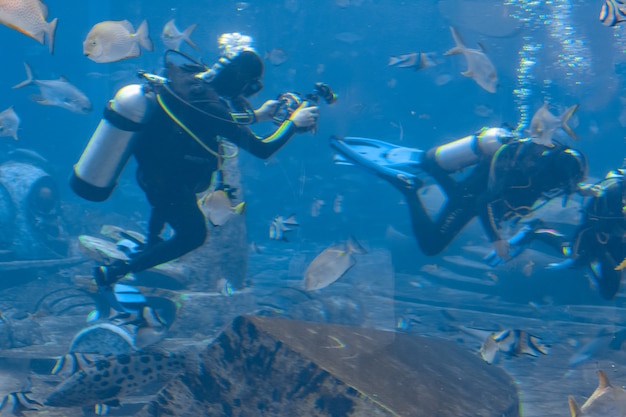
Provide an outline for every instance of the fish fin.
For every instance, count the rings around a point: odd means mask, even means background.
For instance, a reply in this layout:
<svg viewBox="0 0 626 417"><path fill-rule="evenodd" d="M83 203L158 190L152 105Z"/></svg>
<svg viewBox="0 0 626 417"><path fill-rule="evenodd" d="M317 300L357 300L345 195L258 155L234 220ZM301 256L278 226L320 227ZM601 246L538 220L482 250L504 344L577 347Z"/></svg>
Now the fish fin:
<svg viewBox="0 0 626 417"><path fill-rule="evenodd" d="M43 105L53 105L41 95L39 94L33 94L28 97L31 99L31 100Z"/></svg>
<svg viewBox="0 0 626 417"><path fill-rule="evenodd" d="M25 62L24 61L25 71L26 69L27 78L26 80L13 86L12 88L15 89L21 88L28 85L32 84L34 81L33 74L31 69L29 65Z"/></svg>
<svg viewBox="0 0 626 417"><path fill-rule="evenodd" d="M143 20L135 34L137 36L139 44L145 49L149 51L153 51L154 49L152 41L149 36L149 32L147 20Z"/></svg>
<svg viewBox="0 0 626 417"><path fill-rule="evenodd" d="M444 53L444 56L457 55L462 54L464 50L463 48L457 47L453 47Z"/></svg>
<svg viewBox="0 0 626 417"><path fill-rule="evenodd" d="M480 50L484 53L488 52L487 51L483 44L479 42L478 45Z"/></svg>
<svg viewBox="0 0 626 417"><path fill-rule="evenodd" d="M607 376L606 375L602 370L598 370L597 373L599 379L598 388L601 389L607 388L611 386Z"/></svg>
<svg viewBox="0 0 626 417"><path fill-rule="evenodd" d="M199 50L199 48L190 38L191 33L194 31L197 26L197 24L192 24L183 31L184 37L184 41L188 43L191 47L197 50Z"/></svg>
<svg viewBox="0 0 626 417"><path fill-rule="evenodd" d="M470 71L465 71L460 73L463 74L461 75L468 77L473 77L474 73Z"/></svg>
<svg viewBox="0 0 626 417"><path fill-rule="evenodd" d="M393 66L397 64L402 61L402 60L397 57L393 56L392 55L389 59L388 66Z"/></svg>
<svg viewBox="0 0 626 417"><path fill-rule="evenodd" d="M430 53L419 53L419 65L416 65L415 70L419 70L428 68L432 67L436 65L435 61L431 58Z"/></svg>
<svg viewBox="0 0 626 417"><path fill-rule="evenodd" d="M291 214L290 216L285 219L284 219L283 223L295 226L299 226L299 224L296 220L295 218L295 214Z"/></svg>
<svg viewBox="0 0 626 417"><path fill-rule="evenodd" d="M576 104L567 109L564 114L562 120L562 127L565 132L571 137L576 140L579 140L579 138L576 134L567 123L572 116L579 107L579 106L580 105Z"/></svg>
<svg viewBox="0 0 626 417"><path fill-rule="evenodd" d="M572 395L568 397L568 402L571 414L572 417L578 417L582 415L582 412L579 406Z"/></svg>
<svg viewBox="0 0 626 417"><path fill-rule="evenodd" d="M54 43L56 28L58 20L59 19L55 18L48 24L45 30L46 35L47 37L49 49L50 54L53 54L54 50Z"/></svg>
<svg viewBox="0 0 626 417"><path fill-rule="evenodd" d="M457 30L452 26L450 26L450 30L454 40L457 48L461 50L466 48L465 44L461 36Z"/></svg>
<svg viewBox="0 0 626 417"><path fill-rule="evenodd" d="M245 213L246 207L246 202L242 202L233 207L233 212L238 215L242 215Z"/></svg>
<svg viewBox="0 0 626 417"><path fill-rule="evenodd" d="M366 249L352 236L351 235L348 239L347 244L347 249L348 253L364 254L368 253Z"/></svg>

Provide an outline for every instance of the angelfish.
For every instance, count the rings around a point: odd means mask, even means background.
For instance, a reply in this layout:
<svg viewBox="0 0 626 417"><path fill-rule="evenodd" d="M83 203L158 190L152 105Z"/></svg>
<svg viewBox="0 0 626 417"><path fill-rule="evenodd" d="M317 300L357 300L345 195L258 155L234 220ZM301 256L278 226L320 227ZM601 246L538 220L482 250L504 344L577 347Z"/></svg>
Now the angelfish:
<svg viewBox="0 0 626 417"><path fill-rule="evenodd" d="M578 137L568 124L568 122L580 105L574 105L565 110L560 116L555 116L550 112L548 104L544 103L542 107L533 115L529 130L529 135L533 140L533 142L551 147L554 133L556 129L561 128L570 136L574 139L578 140Z"/></svg>
<svg viewBox="0 0 626 417"><path fill-rule="evenodd" d="M455 28L450 27L451 32L455 42L457 45L443 54L447 56L452 55L463 54L467 61L468 69L460 74L472 78L477 84L490 93L495 93L497 88L498 82L496 70L493 64L484 52L482 45L480 50L476 49L467 48L462 40L460 35Z"/></svg>
<svg viewBox="0 0 626 417"><path fill-rule="evenodd" d="M357 263L352 254L361 254L366 253L365 249L353 238L349 238L347 242L337 245L330 246L318 255L309 265L305 271L304 276L304 286L307 291L311 291L325 288L339 279L351 268Z"/></svg>
<svg viewBox="0 0 626 417"><path fill-rule="evenodd" d="M164 26L162 31L161 38L166 47L173 50L179 50L180 46L183 41L188 43L192 47L198 51L198 46L190 39L190 35L197 26L196 24L192 24L181 32L175 24L175 20L171 18Z"/></svg>

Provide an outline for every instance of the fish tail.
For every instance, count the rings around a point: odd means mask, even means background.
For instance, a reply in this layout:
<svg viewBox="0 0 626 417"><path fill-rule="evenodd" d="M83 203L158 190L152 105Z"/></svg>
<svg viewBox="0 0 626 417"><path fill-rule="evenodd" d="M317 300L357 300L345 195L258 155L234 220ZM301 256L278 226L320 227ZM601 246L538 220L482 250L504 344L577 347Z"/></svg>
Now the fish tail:
<svg viewBox="0 0 626 417"><path fill-rule="evenodd" d="M153 43L149 36L149 32L147 20L143 20L135 34L137 36L139 44L145 49L149 51L153 51Z"/></svg>
<svg viewBox="0 0 626 417"><path fill-rule="evenodd" d="M401 62L401 61L402 60L397 57L396 57L393 56L389 58L389 61L388 66L393 66Z"/></svg>
<svg viewBox="0 0 626 417"><path fill-rule="evenodd" d="M348 252L359 254L366 254L367 252L363 246L358 242L354 236L350 236L348 239L347 244L347 248Z"/></svg>
<svg viewBox="0 0 626 417"><path fill-rule="evenodd" d="M242 215L245 213L246 207L246 202L242 202L233 207L233 211L235 214Z"/></svg>
<svg viewBox="0 0 626 417"><path fill-rule="evenodd" d="M576 104L567 109L563 115L562 122L562 127L565 132L571 137L576 140L579 140L579 138L576 134L567 123L572 116L579 107L579 106L580 105Z"/></svg>
<svg viewBox="0 0 626 417"><path fill-rule="evenodd" d="M415 68L416 71L422 69L428 68L436 65L433 59L429 56L431 54L427 53L424 53L420 52L419 55L419 63Z"/></svg>
<svg viewBox="0 0 626 417"><path fill-rule="evenodd" d="M31 68L30 67L26 62L24 62L25 70L26 70L27 78L26 80L13 86L12 88L15 89L21 88L28 85L32 84L34 80Z"/></svg>
<svg viewBox="0 0 626 417"><path fill-rule="evenodd" d="M451 33L454 40L457 48L464 49L466 48L465 44L461 36L457 30L454 27L450 26Z"/></svg>
<svg viewBox="0 0 626 417"><path fill-rule="evenodd" d="M54 43L55 35L57 24L58 19L56 18L50 22L45 30L45 32L47 36L49 47L50 54L53 54L54 50Z"/></svg>
<svg viewBox="0 0 626 417"><path fill-rule="evenodd" d="M184 39L184 41L188 43L191 47L197 50L199 50L198 46L190 39L190 36L197 26L197 24L192 24L183 31Z"/></svg>

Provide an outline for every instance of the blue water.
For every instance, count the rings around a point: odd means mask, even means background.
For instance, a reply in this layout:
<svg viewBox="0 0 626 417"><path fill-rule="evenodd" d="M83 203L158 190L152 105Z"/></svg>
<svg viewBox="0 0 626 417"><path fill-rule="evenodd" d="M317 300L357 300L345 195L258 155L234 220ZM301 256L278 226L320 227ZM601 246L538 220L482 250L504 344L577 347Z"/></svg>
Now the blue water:
<svg viewBox="0 0 626 417"><path fill-rule="evenodd" d="M50 161L64 201L89 213L106 210L145 220L149 211L144 195L135 184L133 161L127 167L113 196L105 204L81 201L67 186L67 179L100 118L105 104L122 85L135 81L136 70L161 71L164 48L160 35L163 24L174 17L180 30L197 23L191 38L201 48L199 53L183 43L182 50L211 64L218 58L217 37L224 32L239 32L252 36L260 54L280 47L289 59L276 67L266 60L263 91L251 100L255 107L285 91L311 92L314 82L327 82L340 96L335 105L320 104L320 121L317 133L299 135L267 162L242 153L240 160L244 197L248 204L246 215L247 239L280 252L278 243L291 250L328 246L352 235L374 247L388 246L398 272L420 275L422 265L443 262L441 258L424 258L410 239L395 246L389 243L389 228L410 237L409 217L400 193L360 168L334 165L328 141L329 136L363 136L424 149L471 134L482 127L507 124L523 132L535 111L547 100L555 114L576 103L581 106L571 123L581 139L577 143L560 131L557 138L587 154L590 178L595 179L622 165L626 150L622 100L626 74L626 27L606 27L597 19L602 1L570 0L535 1L527 0L422 1L380 0L291 0L238 2L222 0L139 1L123 0L68 2L48 0L49 18L58 18L54 55L45 46L5 26L0 26L2 66L0 111L12 105L22 120L17 146L36 151ZM514 302L566 302L611 305L598 297L582 270L559 273L538 272L527 278L518 271L502 269L498 283L487 292ZM140 57L108 64L93 63L82 54L82 42L92 26L101 21L127 19L136 27L147 18L155 52L143 51ZM85 116L58 108L41 106L28 98L37 88L10 89L25 78L23 62L28 62L38 79L54 79L63 76L88 95L95 111ZM493 95L459 73L466 69L465 57L442 55L455 45L448 28L455 25L470 48L482 46L500 75L498 91ZM436 66L419 71L386 66L390 56L422 51L435 53ZM273 216L296 213L301 226L289 236L289 242L268 242L267 231ZM480 227L470 227L443 255L467 256L463 245L486 245ZM78 233L98 222L87 216L73 219L67 228ZM310 215L315 200L324 200L319 215ZM337 195L342 197L341 211L332 210ZM503 14L493 13L494 4ZM472 285L458 284L471 291ZM271 127L258 127L261 133Z"/></svg>

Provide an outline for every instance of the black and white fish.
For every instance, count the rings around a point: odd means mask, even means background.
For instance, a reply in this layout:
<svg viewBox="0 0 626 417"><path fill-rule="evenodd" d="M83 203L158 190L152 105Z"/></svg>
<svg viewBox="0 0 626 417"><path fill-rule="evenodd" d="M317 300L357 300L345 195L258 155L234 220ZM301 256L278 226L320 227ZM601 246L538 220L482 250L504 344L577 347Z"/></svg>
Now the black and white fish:
<svg viewBox="0 0 626 417"><path fill-rule="evenodd" d="M435 62L432 58L432 53L415 52L396 56L391 56L389 59L388 66L394 66L400 68L413 68L415 71L431 67L437 64Z"/></svg>
<svg viewBox="0 0 626 417"><path fill-rule="evenodd" d="M600 21L605 25L610 27L615 26L626 20L626 3L622 0L606 0L601 9L599 17Z"/></svg>
<svg viewBox="0 0 626 417"><path fill-rule="evenodd" d="M281 215L275 217L270 225L269 234L270 239L277 240L287 240L285 234L285 233L294 229L289 226L299 226L299 223L295 219L295 213L286 218Z"/></svg>
<svg viewBox="0 0 626 417"><path fill-rule="evenodd" d="M63 77L57 80L40 80L34 79L32 71L28 64L24 63L27 75L26 80L12 87L16 89L31 85L39 87L40 91L40 95L32 95L31 99L36 102L43 105L56 106L66 109L75 113L85 114L91 112L92 106L90 101L85 94Z"/></svg>
<svg viewBox="0 0 626 417"><path fill-rule="evenodd" d="M501 352L509 356L516 356L522 354L526 354L532 356L536 356L548 354L549 350L548 346L542 343L540 338L531 334L524 330L516 329L508 329L496 333L492 333L486 338L481 347L480 352L483 359L489 363L493 363L496 359L496 353Z"/></svg>

